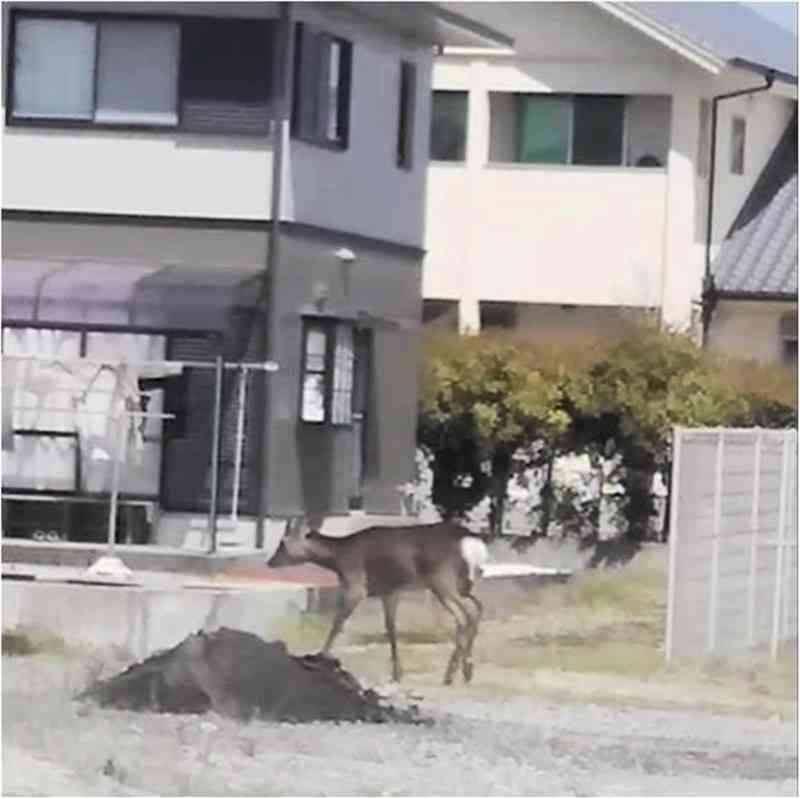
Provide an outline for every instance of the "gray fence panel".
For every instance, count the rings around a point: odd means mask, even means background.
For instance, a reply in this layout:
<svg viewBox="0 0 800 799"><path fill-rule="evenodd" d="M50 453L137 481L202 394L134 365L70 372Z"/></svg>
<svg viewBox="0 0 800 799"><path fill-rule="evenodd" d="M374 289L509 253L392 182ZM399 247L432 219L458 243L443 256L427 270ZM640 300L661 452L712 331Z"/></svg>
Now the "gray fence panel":
<svg viewBox="0 0 800 799"><path fill-rule="evenodd" d="M753 646L768 644L774 657L782 641L798 638L797 471L797 431L702 429L677 429L674 438L668 606L666 640L666 658L731 653Z"/></svg>

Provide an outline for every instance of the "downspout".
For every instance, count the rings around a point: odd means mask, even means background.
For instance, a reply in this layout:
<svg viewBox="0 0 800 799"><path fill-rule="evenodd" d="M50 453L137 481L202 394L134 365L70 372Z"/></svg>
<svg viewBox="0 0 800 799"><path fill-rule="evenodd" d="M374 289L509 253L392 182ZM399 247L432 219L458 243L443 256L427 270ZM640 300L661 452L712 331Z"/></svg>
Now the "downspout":
<svg viewBox="0 0 800 799"><path fill-rule="evenodd" d="M765 76L765 85L743 89L717 95L712 98L711 131L709 174L709 185L707 202L705 249L705 266L702 291L702 347L707 346L709 329L718 298L717 292L711 268L711 255L715 185L718 106L721 101L746 95L750 95L770 90L774 82L775 72L771 69Z"/></svg>
<svg viewBox="0 0 800 799"><path fill-rule="evenodd" d="M273 144L273 161L270 206L270 223L266 263L267 267L264 285L264 295L266 311L262 342L264 361L277 359L275 335L274 297L276 296L277 270L280 263L280 249L283 169L291 108L293 40L290 2L280 2L277 34L278 64L273 81L274 95L277 99L272 128ZM270 454L273 382L265 375L264 384L264 419L260 433L260 460L258 474L256 537L256 549L264 547L264 531L267 512L267 489L270 485Z"/></svg>

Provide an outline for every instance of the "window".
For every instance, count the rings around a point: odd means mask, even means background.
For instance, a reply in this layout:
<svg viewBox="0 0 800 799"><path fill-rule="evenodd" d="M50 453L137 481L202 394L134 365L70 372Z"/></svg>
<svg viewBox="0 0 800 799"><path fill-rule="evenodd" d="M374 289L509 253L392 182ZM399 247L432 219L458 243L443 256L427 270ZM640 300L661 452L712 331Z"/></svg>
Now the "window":
<svg viewBox="0 0 800 799"><path fill-rule="evenodd" d="M15 36L10 121L56 121L107 126L129 125L211 132L246 133L267 132L270 119L270 72L274 27L270 21L205 19L159 20L109 16L64 19L17 14L14 25Z"/></svg>
<svg viewBox="0 0 800 799"><path fill-rule="evenodd" d="M94 23L72 20L23 18L17 21L14 60L13 116L91 119L93 115L94 61L96 29Z"/></svg>
<svg viewBox="0 0 800 799"><path fill-rule="evenodd" d="M493 94L491 101L492 115L490 157L491 161L512 161L522 163L592 165L622 165L626 108L625 97L613 95Z"/></svg>
<svg viewBox="0 0 800 799"><path fill-rule="evenodd" d="M464 161L466 154L466 137L468 98L468 93L463 91L434 91L432 97L432 110L430 144L430 156L431 160L456 161Z"/></svg>
<svg viewBox="0 0 800 799"><path fill-rule="evenodd" d="M480 321L481 329L488 328L497 328L512 329L516 327L517 323L517 304L512 302L488 301L481 301L479 304Z"/></svg>
<svg viewBox="0 0 800 799"><path fill-rule="evenodd" d="M703 179L708 178L710 166L711 122L711 104L709 100L701 99L699 102L699 118L697 152L697 176Z"/></svg>
<svg viewBox="0 0 800 799"><path fill-rule="evenodd" d="M573 138L571 163L585 165L622 165L624 114L624 98L617 96L603 96L586 95L574 97Z"/></svg>
<svg viewBox="0 0 800 799"><path fill-rule="evenodd" d="M329 320L310 320L305 322L303 351L304 355L301 392L301 420L307 422L322 423L330 421L333 425L351 425L353 420L353 396L355 363L353 326L348 323Z"/></svg>
<svg viewBox="0 0 800 799"><path fill-rule="evenodd" d="M101 22L97 64L97 95L94 118L97 122L118 123L142 123L173 126L177 124L177 84L180 31L177 24L109 20Z"/></svg>
<svg viewBox="0 0 800 799"><path fill-rule="evenodd" d="M745 118L736 116L732 119L731 136L730 163L730 169L733 174L744 175L745 165L746 124Z"/></svg>
<svg viewBox="0 0 800 799"><path fill-rule="evenodd" d="M409 62L401 62L399 92L398 131L397 144L397 165L402 168L411 169L413 165L413 133L415 118L415 105L414 100L416 92L416 66Z"/></svg>
<svg viewBox="0 0 800 799"><path fill-rule="evenodd" d="M348 143L352 44L346 40L334 37L329 34L311 31L304 23L297 23L296 28L294 101L292 120L293 134L300 139L345 150Z"/></svg>
<svg viewBox="0 0 800 799"><path fill-rule="evenodd" d="M571 97L518 95L518 138L519 160L523 162L591 165L622 164L622 138L624 109L623 98L607 96L579 96Z"/></svg>
<svg viewBox="0 0 800 799"><path fill-rule="evenodd" d="M177 125L177 92L180 31L178 23L166 22L102 20L84 20L20 17L16 22L12 118L46 118L114 124L128 123L173 126Z"/></svg>
<svg viewBox="0 0 800 799"><path fill-rule="evenodd" d="M572 102L570 98L547 96L517 95L517 160L526 163L547 163L564 164L569 163L570 143L572 124Z"/></svg>
<svg viewBox="0 0 800 799"><path fill-rule="evenodd" d="M117 374L113 370L80 363L82 357L97 361L112 362L125 358L131 363L164 360L167 339L161 335L83 331L28 327L8 327L3 329L4 376L3 431L3 481L17 488L92 493L109 492L113 477L113 465L119 446L117 426L111 422L113 396L117 389ZM162 422L161 418L143 418L136 426L136 437L129 452L128 467L122 472L120 488L123 492L156 496L159 492ZM163 390L144 387L141 373L128 374L135 383L142 408L160 414L163 404ZM159 371L152 366L147 370L152 379ZM27 355L53 360L26 360Z"/></svg>
<svg viewBox="0 0 800 799"><path fill-rule="evenodd" d="M271 114L271 54L274 50L274 27L250 20L189 20L183 26L184 52L181 99L182 126L195 132L212 131L224 128L227 132L256 133L268 130Z"/></svg>

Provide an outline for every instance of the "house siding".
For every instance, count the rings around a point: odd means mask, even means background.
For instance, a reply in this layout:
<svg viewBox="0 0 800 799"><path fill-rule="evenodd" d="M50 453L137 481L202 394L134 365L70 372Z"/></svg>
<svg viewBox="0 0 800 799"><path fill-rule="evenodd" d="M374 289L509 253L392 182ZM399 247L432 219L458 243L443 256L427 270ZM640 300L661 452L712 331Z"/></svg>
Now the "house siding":
<svg viewBox="0 0 800 799"><path fill-rule="evenodd" d="M701 294L704 265L707 180L696 175L700 99L764 82L758 75L734 68L715 78L589 3L469 4L470 14L515 32L514 56L469 56L448 52L434 63L433 89L469 91L466 162L431 164L429 176L424 297L460 301L460 328L477 328L479 301L498 301L658 308L663 321L671 327L693 330ZM608 168L497 164L489 153L511 153L513 131L491 125L490 105L504 103L503 92L624 94L651 111L638 119L662 149L669 147L662 169ZM720 103L712 257L788 122L797 103L784 97L763 94ZM734 115L747 117L746 168L743 176L729 174L730 123ZM670 100L670 121L663 125L663 109L655 108L656 97ZM629 127L626 138L630 144L637 128Z"/></svg>
<svg viewBox="0 0 800 799"><path fill-rule="evenodd" d="M274 516L290 516L304 509L341 515L347 513L351 489L351 470L355 441L353 428L312 425L299 421L300 355L302 348L302 313L312 311L314 293L323 285L329 297L325 312L334 317L342 311L362 310L382 320L375 328L367 419L366 474L363 488L364 508L368 513L396 514L401 512L399 484L412 478L415 435L420 316L420 256L348 240L347 235L331 236L292 232L282 240L283 261L273 300L272 334L276 343L276 358L284 367L269 381L268 500L268 512ZM358 259L345 266L332 253L341 246L351 247Z"/></svg>

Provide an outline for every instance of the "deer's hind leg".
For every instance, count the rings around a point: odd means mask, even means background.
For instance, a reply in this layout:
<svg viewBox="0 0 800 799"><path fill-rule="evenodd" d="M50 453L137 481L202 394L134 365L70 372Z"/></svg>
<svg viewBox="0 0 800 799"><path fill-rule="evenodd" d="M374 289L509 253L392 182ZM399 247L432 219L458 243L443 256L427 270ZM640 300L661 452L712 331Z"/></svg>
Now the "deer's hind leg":
<svg viewBox="0 0 800 799"><path fill-rule="evenodd" d="M430 590L453 617L456 623L455 649L452 654L445 673L444 680L445 685L451 684L459 663L463 662L468 646L471 618L469 613L459 598L437 579L432 579L429 585Z"/></svg>
<svg viewBox="0 0 800 799"><path fill-rule="evenodd" d="M395 591L381 595L384 612L384 619L391 652L392 666L392 678L395 682L399 682L402 677L402 670L399 662L396 635L396 618L399 599L399 592Z"/></svg>
<svg viewBox="0 0 800 799"><path fill-rule="evenodd" d="M472 605L472 609L468 614L470 618L469 632L464 657L462 661L462 672L465 682L470 682L473 675L473 668L472 653L474 642L478 632L478 627L483 614L483 605L475 596L470 593L464 595L462 599L471 601ZM466 609L470 607L468 602L462 602Z"/></svg>

